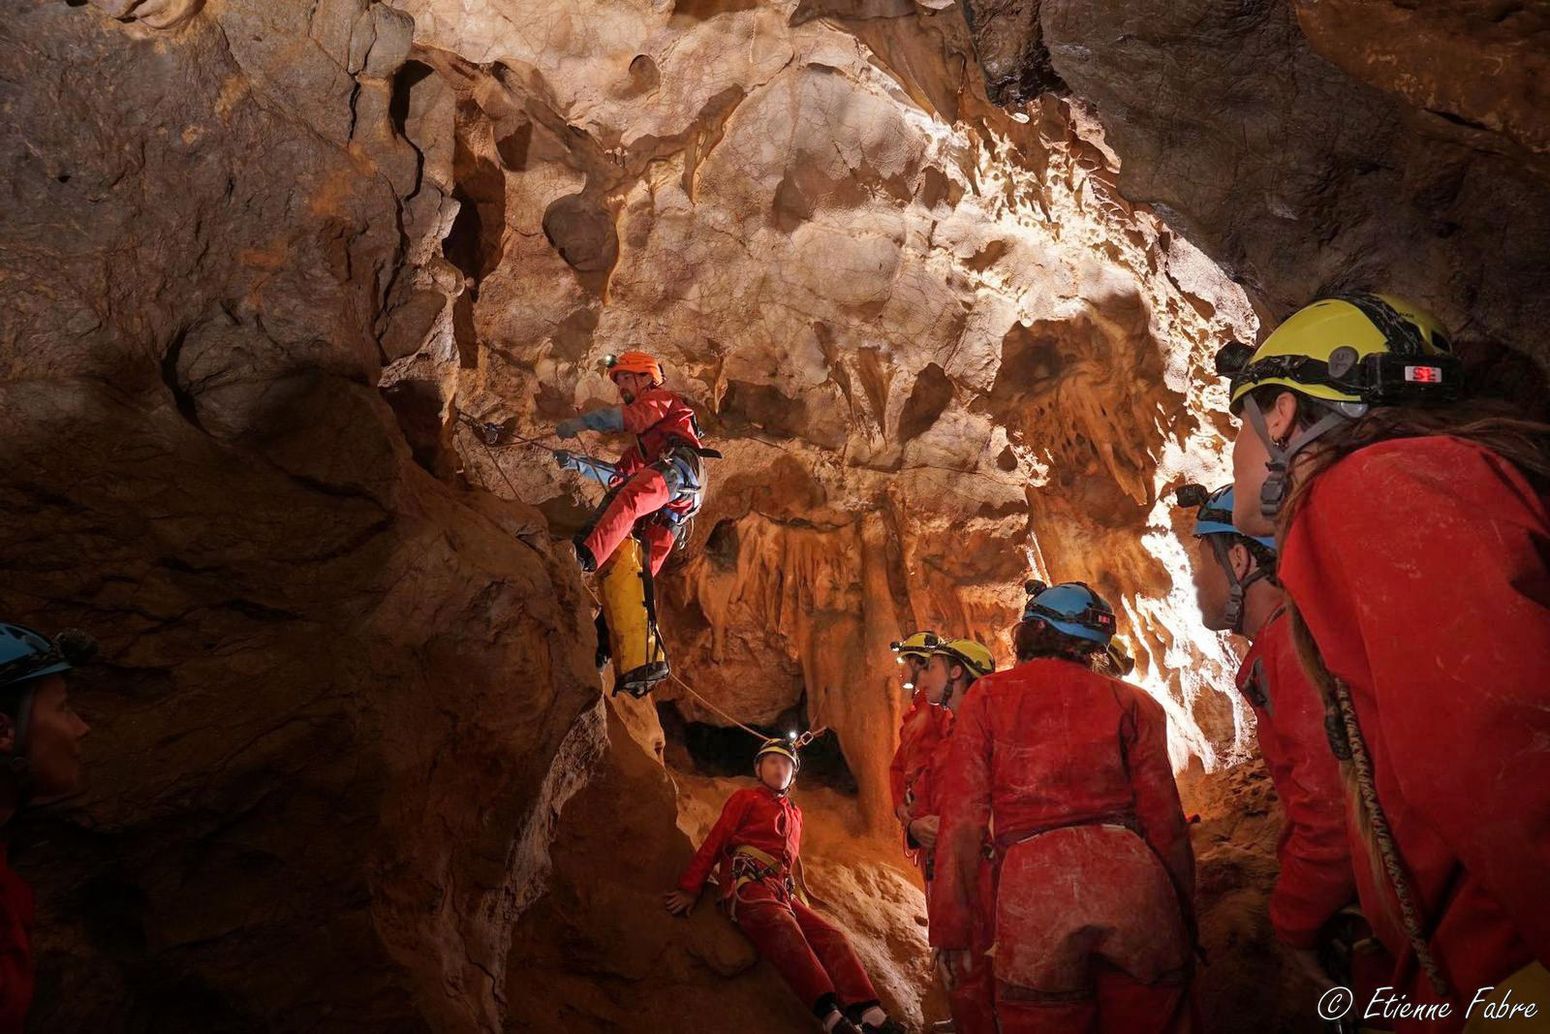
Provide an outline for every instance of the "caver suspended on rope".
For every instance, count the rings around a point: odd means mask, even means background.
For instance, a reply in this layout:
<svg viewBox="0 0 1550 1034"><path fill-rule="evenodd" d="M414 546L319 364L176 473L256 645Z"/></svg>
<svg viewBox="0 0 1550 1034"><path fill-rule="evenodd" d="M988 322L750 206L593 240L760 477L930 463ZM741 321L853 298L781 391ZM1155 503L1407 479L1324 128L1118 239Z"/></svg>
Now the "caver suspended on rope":
<svg viewBox="0 0 1550 1034"><path fill-rule="evenodd" d="M614 694L625 692L636 698L643 697L671 674L657 619L653 571L644 561L646 547L639 534L633 534L616 549L599 573L601 613L598 620L599 666L611 657L615 673Z"/></svg>
<svg viewBox="0 0 1550 1034"><path fill-rule="evenodd" d="M628 352L606 360L607 372L620 391L623 405L595 409L561 422L555 430L560 438L573 438L583 430L632 433L637 440L614 464L559 449L552 454L559 465L601 482L610 489L587 526L575 538L576 555L584 571L601 570L600 660L605 639L617 674L615 690L641 697L670 673L657 619L653 580L674 548L681 547L703 502L706 486L705 459L722 457L718 451L704 447L694 411L682 397L663 388L661 363L644 352Z"/></svg>

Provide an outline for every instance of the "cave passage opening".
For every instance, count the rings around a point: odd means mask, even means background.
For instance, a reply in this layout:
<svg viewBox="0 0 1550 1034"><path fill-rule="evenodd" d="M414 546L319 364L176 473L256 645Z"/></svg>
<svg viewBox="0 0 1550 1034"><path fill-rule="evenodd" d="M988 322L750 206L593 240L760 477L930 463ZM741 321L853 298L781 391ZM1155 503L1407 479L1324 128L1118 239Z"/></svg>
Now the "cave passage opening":
<svg viewBox="0 0 1550 1034"><path fill-rule="evenodd" d="M762 743L742 728L687 720L675 701L657 702L656 708L666 742L665 753L670 764L675 763L700 775L720 778L752 775L755 754ZM836 734L828 730L801 750L800 783L809 786L823 786L850 797L858 796L859 788ZM770 724L747 723L768 738L787 737L794 732L799 734L810 728L805 691L797 703L781 712Z"/></svg>

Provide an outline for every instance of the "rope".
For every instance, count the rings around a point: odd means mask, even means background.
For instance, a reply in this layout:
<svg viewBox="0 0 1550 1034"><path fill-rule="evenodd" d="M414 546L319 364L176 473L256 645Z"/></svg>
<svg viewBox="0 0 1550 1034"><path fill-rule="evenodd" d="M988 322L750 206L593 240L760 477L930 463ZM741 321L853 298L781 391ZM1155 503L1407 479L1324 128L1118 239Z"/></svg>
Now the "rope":
<svg viewBox="0 0 1550 1034"><path fill-rule="evenodd" d="M722 718L758 739L762 743L770 738L766 735L737 720L699 694L675 673L669 672L669 678L676 683L699 702Z"/></svg>
<svg viewBox="0 0 1550 1034"><path fill-rule="evenodd" d="M1367 813L1386 873L1399 905L1405 932L1418 961L1436 992L1442 998L1451 997L1447 982L1431 952L1424 933L1421 915L1408 876L1393 840L1387 818L1377 796L1370 756L1356 716L1350 692L1344 681L1331 675L1341 717L1351 750L1351 760L1363 806Z"/></svg>
<svg viewBox="0 0 1550 1034"><path fill-rule="evenodd" d="M475 435L474 437L485 451L492 465L511 493L513 498L520 498L520 495L500 465L498 458L494 452L481 436Z"/></svg>
<svg viewBox="0 0 1550 1034"><path fill-rule="evenodd" d="M763 733L737 720L696 691L676 673L669 671L669 678L700 703L726 721L758 739L761 743L770 738ZM483 427L465 414L458 412L458 418L476 432L473 436L484 450L498 474L515 497L519 494L501 467L492 447L487 443L482 433ZM828 731L825 725L802 734L793 742L796 749L806 747L818 737ZM543 445L536 440L512 434L512 445L524 445L552 451L549 446ZM604 609L602 601L584 577L581 584L599 609ZM584 459L593 460L590 456L578 453Z"/></svg>

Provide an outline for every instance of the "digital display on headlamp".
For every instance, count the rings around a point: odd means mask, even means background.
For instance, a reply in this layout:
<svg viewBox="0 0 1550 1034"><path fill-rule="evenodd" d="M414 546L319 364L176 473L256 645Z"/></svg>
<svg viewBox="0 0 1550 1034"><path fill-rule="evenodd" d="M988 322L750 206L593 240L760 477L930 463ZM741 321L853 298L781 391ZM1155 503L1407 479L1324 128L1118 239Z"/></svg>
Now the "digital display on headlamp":
<svg viewBox="0 0 1550 1034"><path fill-rule="evenodd" d="M1457 397L1462 386L1462 363L1454 356L1427 356L1424 362L1385 353L1373 353L1362 358L1359 381L1364 401L1379 404L1426 403L1450 401Z"/></svg>

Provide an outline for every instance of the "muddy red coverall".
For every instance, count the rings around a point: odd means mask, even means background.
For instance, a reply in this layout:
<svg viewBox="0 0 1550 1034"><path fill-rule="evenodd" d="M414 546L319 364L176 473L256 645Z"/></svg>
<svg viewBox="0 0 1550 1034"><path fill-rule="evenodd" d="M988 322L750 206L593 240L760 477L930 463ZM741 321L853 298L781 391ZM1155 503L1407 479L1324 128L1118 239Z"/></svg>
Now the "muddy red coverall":
<svg viewBox="0 0 1550 1034"><path fill-rule="evenodd" d="M725 804L722 814L678 882L680 890L698 895L713 868L718 868L721 900L732 918L806 1005L813 1006L833 994L841 1008L877 1003L878 998L869 977L845 935L795 896L791 871L799 856L803 814L787 795L777 795L762 785L734 793ZM753 847L775 863L769 867L747 858L737 860L738 847Z"/></svg>
<svg viewBox="0 0 1550 1034"><path fill-rule="evenodd" d="M34 984L34 960L31 941L31 935L34 919L34 899L31 889L7 864L4 844L0 844L0 1034L20 1034L33 996Z"/></svg>
<svg viewBox="0 0 1550 1034"><path fill-rule="evenodd" d="M692 409L679 395L656 386L640 393L633 402L620 407L624 430L637 436L637 443L620 456L612 486L618 489L584 542L600 569L640 520L662 510L677 514L688 513L695 501L687 495L677 500L660 464L676 444L701 445ZM652 573L658 572L671 552L675 539L673 526L661 521L650 521L641 528Z"/></svg>
<svg viewBox="0 0 1550 1034"><path fill-rule="evenodd" d="M994 873L988 854L982 852L975 885L979 900L972 916L971 947L971 964L966 971L961 968L952 971L953 985L948 991L949 1004L956 1034L996 1034L998 1029L995 1015L994 980L987 955L993 943ZM942 817L939 789L950 761L954 720L953 711L938 706L940 734L929 748L926 764L914 784L914 802L911 811L913 818ZM922 870L928 880L926 888L928 919L934 927L940 881L935 879L936 857L931 849L921 849Z"/></svg>
<svg viewBox="0 0 1550 1034"><path fill-rule="evenodd" d="M950 716L945 709L931 706L925 699L923 693L918 693L900 725L899 744L890 766L890 786L896 816L904 808L910 808L912 818L922 817L925 813L914 811L913 806L919 794L917 786L921 784L935 747L941 741ZM923 862L918 845L911 840L906 827L904 835L906 853L919 865Z"/></svg>
<svg viewBox="0 0 1550 1034"><path fill-rule="evenodd" d="M1277 850L1280 871L1270 897L1269 915L1277 936L1292 947L1314 949L1320 929L1330 918L1357 899L1347 835L1346 791L1326 733L1323 701L1304 673L1291 640L1291 622L1282 609L1260 629L1238 672L1237 685L1256 713L1259 747L1286 815Z"/></svg>
<svg viewBox="0 0 1550 1034"><path fill-rule="evenodd" d="M1375 787L1430 931L1429 946L1454 994L1453 1020L1414 1025L1410 1030L1455 1031L1476 988L1497 984L1532 960L1550 961L1550 540L1546 503L1515 468L1490 451L1454 438L1428 437L1375 444L1339 460L1314 482L1281 548L1280 576L1313 635L1327 668L1348 686L1374 769ZM1393 985L1413 1002L1439 1001L1409 946L1385 871L1374 868L1362 831L1353 829L1351 851L1362 908L1397 962Z"/></svg>
<svg viewBox="0 0 1550 1034"><path fill-rule="evenodd" d="M993 821L998 871L994 924L995 1009L1003 1032L1169 1032L1187 1030L1186 976L1190 970L1194 859L1167 752L1165 715L1160 705L1138 688L1065 660L1040 659L979 679L958 714L939 800L944 821L937 849L938 906L930 934L934 947L972 949L984 837Z"/></svg>

